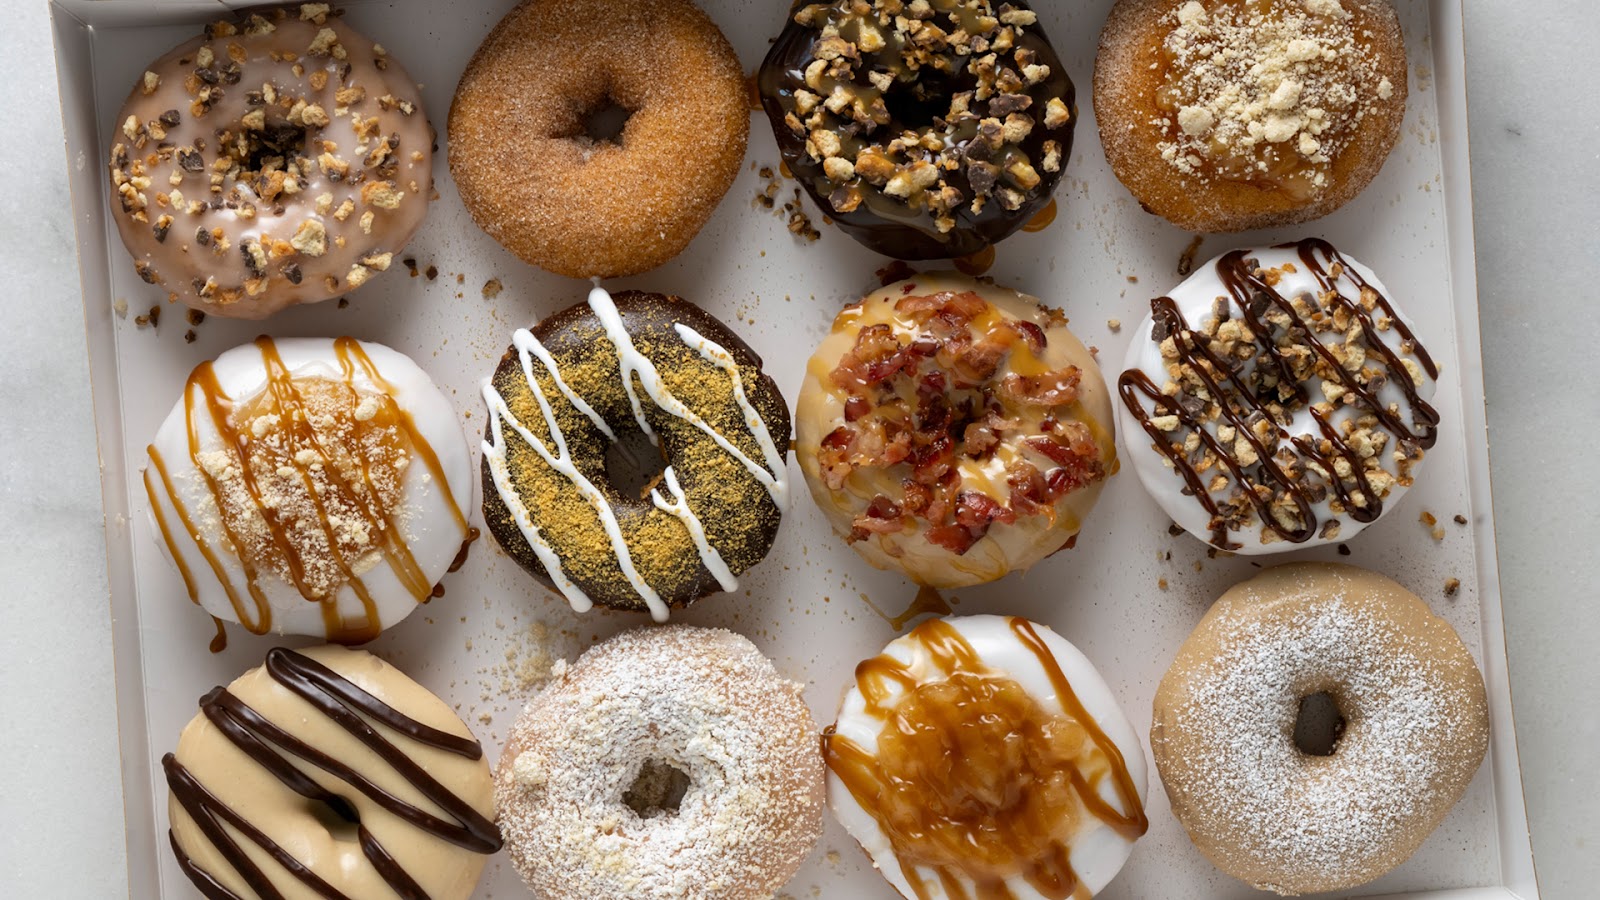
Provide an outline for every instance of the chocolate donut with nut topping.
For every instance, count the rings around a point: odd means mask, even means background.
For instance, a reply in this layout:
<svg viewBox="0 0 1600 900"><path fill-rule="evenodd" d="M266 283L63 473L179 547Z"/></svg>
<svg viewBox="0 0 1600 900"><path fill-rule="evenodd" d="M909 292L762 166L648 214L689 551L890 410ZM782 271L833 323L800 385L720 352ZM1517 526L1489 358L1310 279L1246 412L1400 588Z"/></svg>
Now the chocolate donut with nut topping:
<svg viewBox="0 0 1600 900"><path fill-rule="evenodd" d="M1076 113L1074 86L1029 6L1020 0L838 0L818 4L800 0L759 70L759 91L785 162L816 202L846 233L874 251L904 259L952 258L978 252L1016 232L1048 203L1071 148Z"/></svg>
<svg viewBox="0 0 1600 900"><path fill-rule="evenodd" d="M167 297L209 314L257 320L293 304L323 301L358 287L388 267L422 223L431 194L432 133L414 81L382 48L345 25L325 2L269 9L207 25L205 33L173 49L145 71L118 115L109 161L112 215L142 281L166 288Z"/></svg>

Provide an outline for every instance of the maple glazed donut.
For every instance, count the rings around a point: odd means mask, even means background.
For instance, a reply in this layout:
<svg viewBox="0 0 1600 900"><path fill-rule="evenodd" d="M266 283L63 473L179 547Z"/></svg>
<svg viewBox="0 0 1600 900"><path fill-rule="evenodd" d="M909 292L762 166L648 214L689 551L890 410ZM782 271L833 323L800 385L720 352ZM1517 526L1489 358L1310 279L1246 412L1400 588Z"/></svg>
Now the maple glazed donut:
<svg viewBox="0 0 1600 900"><path fill-rule="evenodd" d="M518 332L483 393L490 414L483 445L484 514L488 529L504 549L535 577L558 590L579 613L597 603L608 608L649 612L657 620L711 592L737 590L737 576L764 558L773 543L786 502L789 416L785 401L753 350L717 319L681 298L628 290L613 296L596 285L587 300ZM620 487L607 453L634 445L661 468L637 490Z"/></svg>
<svg viewBox="0 0 1600 900"><path fill-rule="evenodd" d="M1233 250L1200 267L1168 296L1151 301L1152 313L1135 333L1119 383L1122 434L1140 481L1177 525L1220 549L1246 554L1270 553L1350 539L1394 507L1415 481L1427 450L1436 443L1439 414L1430 404L1440 370L1373 271L1318 238L1292 244Z"/></svg>
<svg viewBox="0 0 1600 900"><path fill-rule="evenodd" d="M1021 900L1090 896L1099 892L1118 872L1149 824L1143 809L1147 775L1143 746L1105 681L1081 652L1050 629L1018 617L983 616L931 619L856 667L854 683L845 692L836 722L823 736L830 808L886 879L908 900L1006 897Z"/></svg>
<svg viewBox="0 0 1600 900"><path fill-rule="evenodd" d="M1460 798L1486 754L1489 724L1483 676L1455 631L1419 598L1384 576L1350 566L1322 563L1298 563L1268 569L1229 590L1212 606L1180 649L1157 692L1151 736L1153 754L1173 810L1200 851L1225 872L1257 887L1287 895L1345 890L1375 879L1409 858Z"/></svg>
<svg viewBox="0 0 1600 900"><path fill-rule="evenodd" d="M689 0L654 0L645 4L605 0L525 0L500 21L471 59L458 85L449 117L449 162L463 201L477 225L523 261L568 277L620 277L656 268L681 252L706 223L738 173L748 141L749 113L742 67L730 44L712 20ZM615 138L598 138L590 117L614 107L627 113L626 121Z"/></svg>
<svg viewBox="0 0 1600 900"><path fill-rule="evenodd" d="M349 338L260 338L194 368L180 398L149 446L143 479L153 523L192 600L218 619L239 623L252 633L306 634L346 644L368 641L441 592L440 579L465 561L466 544L478 535L467 523L473 487L467 441L450 404L415 362L390 348Z"/></svg>
<svg viewBox="0 0 1600 900"><path fill-rule="evenodd" d="M258 320L292 304L317 302L356 289L389 266L423 221L431 194L432 133L415 84L397 62L319 3L255 11L235 22L219 21L149 66L121 110L111 151L112 215L141 279L167 289L168 297L209 314Z"/></svg>
<svg viewBox="0 0 1600 900"><path fill-rule="evenodd" d="M205 897L228 900L251 897L402 897L463 900L472 894L487 860L502 844L494 821L493 780L479 742L443 701L382 660L363 651L325 645L301 650L271 649L263 665L208 693L161 765L169 788L169 840L181 870Z"/></svg>
<svg viewBox="0 0 1600 900"><path fill-rule="evenodd" d="M1072 544L1108 476L1116 471L1110 396L1089 350L1067 329L1066 318L1028 295L953 273L924 273L877 290L843 311L809 362L798 405L796 453L813 496L837 532L874 567L899 569L918 584L947 589L991 581Z"/></svg>
<svg viewBox="0 0 1600 900"><path fill-rule="evenodd" d="M792 878L821 835L824 788L816 725L798 683L785 680L751 642L731 631L673 625L628 631L592 647L570 668L559 662L555 679L531 701L513 725L495 775L495 798L510 860L534 893L548 900L766 900Z"/></svg>
<svg viewBox="0 0 1600 900"><path fill-rule="evenodd" d="M850 236L876 252L904 259L952 258L976 253L1016 232L1047 205L1070 153L1076 116L1074 85L1033 12L1023 0L835 0L815 3L795 0L789 20L763 62L758 75L760 96L785 162L822 211Z"/></svg>
<svg viewBox="0 0 1600 900"><path fill-rule="evenodd" d="M1146 209L1185 229L1200 232L1233 232L1299 223L1328 214L1358 195L1375 177L1399 138L1407 99L1407 55L1397 13L1388 0L1118 0L1102 32L1094 82L1094 106L1103 146L1114 172Z"/></svg>

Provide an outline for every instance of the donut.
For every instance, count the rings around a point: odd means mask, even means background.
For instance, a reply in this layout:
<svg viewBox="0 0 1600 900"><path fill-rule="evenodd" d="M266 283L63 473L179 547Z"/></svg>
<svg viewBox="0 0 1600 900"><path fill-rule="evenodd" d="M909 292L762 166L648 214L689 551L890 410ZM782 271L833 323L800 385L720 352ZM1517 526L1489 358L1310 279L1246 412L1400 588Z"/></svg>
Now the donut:
<svg viewBox="0 0 1600 900"><path fill-rule="evenodd" d="M1122 433L1140 481L1175 523L1216 548L1244 554L1262 554L1349 540L1394 506L1415 481L1426 451L1437 439L1439 412L1430 405L1440 370L1374 272L1318 238L1291 244L1233 250L1210 261L1168 295L1151 301L1152 312L1135 333L1118 384Z"/></svg>
<svg viewBox="0 0 1600 900"><path fill-rule="evenodd" d="M1148 824L1143 807L1147 776L1143 745L1103 679L1082 652L1048 628L1018 617L983 616L931 619L857 666L834 725L823 735L829 804L841 824L861 845L885 879L909 900L958 900L971 897L1029 900L1093 896L1115 877Z"/></svg>
<svg viewBox="0 0 1600 900"><path fill-rule="evenodd" d="M469 62L456 90L448 123L450 169L467 210L480 228L525 262L568 277L619 277L654 269L679 254L706 223L738 173L748 141L749 119L742 65L719 28L690 0L525 0L500 21ZM592 116L610 110L626 113L627 119L614 139L601 137Z"/></svg>
<svg viewBox="0 0 1600 900"><path fill-rule="evenodd" d="M1065 316L1028 295L954 273L924 273L875 291L842 311L810 360L798 403L796 453L812 495L836 531L874 567L899 570L922 586L954 588L992 581L1072 545L1106 478L1117 470L1109 395L1090 351L1068 330Z"/></svg>
<svg viewBox="0 0 1600 900"><path fill-rule="evenodd" d="M169 840L181 871L205 897L226 900L254 897L400 897L463 900L472 894L489 854L499 851L502 839L494 823L493 782L479 742L444 702L388 663L367 653L331 645L298 650L272 649L262 664L200 699L200 711L181 732L176 750L161 759L169 793Z"/></svg>
<svg viewBox="0 0 1600 900"><path fill-rule="evenodd" d="M1387 0L1118 0L1103 30L1095 66L1093 98L1102 144L1113 171L1145 209L1187 230L1206 233L1233 232L1295 224L1325 216L1354 198L1374 179L1399 138L1408 94L1406 52L1398 16Z"/></svg>
<svg viewBox="0 0 1600 900"><path fill-rule="evenodd" d="M190 600L218 619L238 623L251 633L304 634L346 644L368 641L441 592L440 579L465 561L466 546L478 533L466 523L474 484L467 443L450 403L414 361L390 348L349 338L262 338L195 367L180 398L148 446L143 481L153 529L181 576Z"/></svg>
<svg viewBox="0 0 1600 900"><path fill-rule="evenodd" d="M556 679L531 701L513 725L495 774L495 798L509 858L528 886L544 900L766 900L793 877L820 837L824 789L816 726L798 683L785 680L751 642L729 631L674 625L629 631L590 648L569 668L558 662Z"/></svg>
<svg viewBox="0 0 1600 900"><path fill-rule="evenodd" d="M980 252L1015 232L1047 206L1070 152L1077 115L1074 86L1034 13L1023 0L901 0L811 2L796 0L787 23L757 73L759 93L784 161L821 210L851 237L877 253L904 259L952 258Z"/></svg>
<svg viewBox="0 0 1600 900"><path fill-rule="evenodd" d="M1200 851L1223 871L1256 887L1286 895L1347 890L1377 878L1408 859L1460 798L1485 755L1489 728L1484 683L1479 669L1455 632L1412 593L1386 577L1354 567L1327 563L1297 563L1271 568L1230 589L1212 606L1180 649L1157 692L1150 742L1173 811Z"/></svg>
<svg viewBox="0 0 1600 900"><path fill-rule="evenodd" d="M629 290L614 296L596 285L587 300L518 332L483 392L489 415L483 445L484 517L491 535L526 571L561 593L578 613L597 603L611 609L648 611L657 622L708 593L737 590L738 576L761 560L772 546L787 499L787 449L790 421L786 403L755 352L722 323L682 298ZM631 447L646 460L634 466L649 476L638 489L619 482L609 453Z"/></svg>
<svg viewBox="0 0 1600 900"><path fill-rule="evenodd" d="M432 133L415 84L401 65L319 3L257 10L235 21L219 20L148 66L119 112L109 160L112 216L141 280L165 289L168 297L208 314L258 320L293 304L317 302L351 291L388 268L422 223L432 191Z"/></svg>

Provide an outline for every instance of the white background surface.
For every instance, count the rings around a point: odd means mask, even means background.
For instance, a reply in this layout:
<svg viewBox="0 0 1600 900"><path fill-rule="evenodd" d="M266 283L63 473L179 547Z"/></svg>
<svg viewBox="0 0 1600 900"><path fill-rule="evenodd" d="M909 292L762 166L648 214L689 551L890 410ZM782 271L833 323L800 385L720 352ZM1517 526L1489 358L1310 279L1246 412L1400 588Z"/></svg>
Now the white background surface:
<svg viewBox="0 0 1600 900"><path fill-rule="evenodd" d="M1547 898L1592 897L1600 880L1600 799L1591 761L1600 729L1593 714L1592 687L1600 677L1600 609L1579 587L1580 561L1600 534L1600 478L1579 445L1600 436L1600 404L1579 374L1593 354L1579 336L1600 332L1600 308L1585 289L1600 273L1592 206L1599 193L1600 105L1573 64L1591 58L1600 27L1569 3L1467 0L1467 43L1480 283L1503 584L1521 748L1537 859ZM6 327L11 340L0 359L7 391L0 393L0 492L0 570L10 591L0 640L0 828L0 894L23 897L106 897L124 892L121 813L98 489L78 292L45 4L22 0L0 39L10 77L0 157L10 178L0 194L0 237L6 250Z"/></svg>

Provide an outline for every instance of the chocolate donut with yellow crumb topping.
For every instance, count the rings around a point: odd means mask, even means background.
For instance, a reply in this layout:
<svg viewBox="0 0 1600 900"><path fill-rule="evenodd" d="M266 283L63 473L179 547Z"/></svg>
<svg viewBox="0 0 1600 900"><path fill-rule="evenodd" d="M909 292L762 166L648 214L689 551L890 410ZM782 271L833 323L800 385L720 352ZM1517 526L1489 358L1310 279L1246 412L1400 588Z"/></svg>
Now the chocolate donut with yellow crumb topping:
<svg viewBox="0 0 1600 900"><path fill-rule="evenodd" d="M483 446L484 512L489 531L525 569L561 592L579 613L597 603L614 609L648 610L657 621L710 592L737 589L737 576L761 560L772 546L787 496L786 460L790 420L785 402L754 351L717 319L679 298L630 290L613 296L596 285L587 300L514 335L512 345L483 393L490 415ZM635 489L623 482L659 470ZM628 461L641 454L655 462Z"/></svg>
<svg viewBox="0 0 1600 900"><path fill-rule="evenodd" d="M236 22L221 20L150 65L119 113L109 161L113 217L141 279L167 289L168 297L210 314L257 320L296 303L318 302L359 287L388 266L421 224L431 195L432 134L414 81L383 49L347 26L322 3L255 11Z"/></svg>
<svg viewBox="0 0 1600 900"><path fill-rule="evenodd" d="M1303 222L1328 214L1356 196L1373 180L1398 139L1406 105L1407 77L1405 47L1396 11L1386 0L1118 0L1102 32L1094 79L1094 106L1103 146L1114 172L1146 209L1190 231L1234 232Z"/></svg>
<svg viewBox="0 0 1600 900"><path fill-rule="evenodd" d="M810 361L798 408L796 453L814 497L836 529L874 566L899 569L920 584L946 589L988 582L1070 546L1116 464L1109 394L1089 350L1067 329L1065 317L1025 294L953 273L927 273L881 288L843 311Z"/></svg>
<svg viewBox="0 0 1600 900"><path fill-rule="evenodd" d="M822 210L852 237L879 253L906 259L952 258L978 252L1016 232L1047 204L1070 151L1076 115L1074 86L1031 9L1022 0L835 0L815 3L797 0L788 23L759 69L759 93L785 161Z"/></svg>

